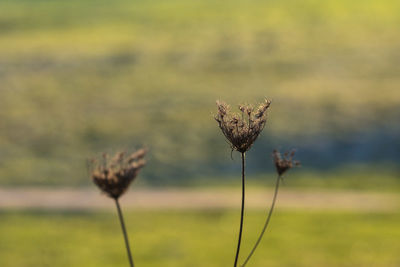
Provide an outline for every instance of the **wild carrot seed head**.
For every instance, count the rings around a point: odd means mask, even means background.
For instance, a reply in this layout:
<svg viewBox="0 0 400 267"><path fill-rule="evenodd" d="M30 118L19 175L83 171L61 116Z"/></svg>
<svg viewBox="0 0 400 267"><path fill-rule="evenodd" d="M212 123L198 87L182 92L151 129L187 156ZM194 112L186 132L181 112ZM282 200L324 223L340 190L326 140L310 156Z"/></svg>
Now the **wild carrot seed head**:
<svg viewBox="0 0 400 267"><path fill-rule="evenodd" d="M218 111L215 117L219 127L230 144L232 149L243 153L249 150L265 126L267 119L267 109L270 107L271 101L267 99L256 109L250 105L240 105L239 109L241 113L234 113L230 111L230 107L225 103L217 100L217 105Z"/></svg>
<svg viewBox="0 0 400 267"><path fill-rule="evenodd" d="M295 154L295 149L290 152L285 152L283 158L281 154L278 150L274 150L273 153L273 158L278 175L282 175L287 171L292 168L296 166L300 166L300 162L298 161L293 160L293 158Z"/></svg>
<svg viewBox="0 0 400 267"><path fill-rule="evenodd" d="M90 174L93 181L101 190L105 194L112 198L117 199L123 194L125 193L131 183L137 176L140 170L145 166L146 162L144 158L147 152L147 149L142 148L130 155L128 155L124 152L116 153L111 159L105 152L100 160L94 159L90 160Z"/></svg>

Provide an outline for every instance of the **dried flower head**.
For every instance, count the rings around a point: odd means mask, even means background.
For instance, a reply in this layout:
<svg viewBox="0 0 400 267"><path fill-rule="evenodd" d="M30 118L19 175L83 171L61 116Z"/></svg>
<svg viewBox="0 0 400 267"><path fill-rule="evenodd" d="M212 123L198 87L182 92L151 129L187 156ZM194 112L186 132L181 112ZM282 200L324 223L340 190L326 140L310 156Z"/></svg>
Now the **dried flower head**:
<svg viewBox="0 0 400 267"><path fill-rule="evenodd" d="M230 106L223 102L217 101L218 113L214 116L217 122L224 135L231 145L232 150L236 150L242 153L248 151L265 126L267 119L267 110L272 102L267 99L256 109L249 105L239 105L240 114L230 112Z"/></svg>
<svg viewBox="0 0 400 267"><path fill-rule="evenodd" d="M273 158L276 168L277 171L280 176L286 172L288 170L294 167L295 166L300 166L300 162L298 161L294 161L293 158L295 154L295 150L293 150L290 152L285 152L283 158L278 150L274 150L273 153Z"/></svg>
<svg viewBox="0 0 400 267"><path fill-rule="evenodd" d="M116 153L114 157L110 158L108 154L104 153L101 160L92 159L90 162L90 174L93 181L101 190L111 198L118 199L128 188L131 183L136 177L141 169L147 162L144 160L147 150L143 148L128 156L125 152Z"/></svg>

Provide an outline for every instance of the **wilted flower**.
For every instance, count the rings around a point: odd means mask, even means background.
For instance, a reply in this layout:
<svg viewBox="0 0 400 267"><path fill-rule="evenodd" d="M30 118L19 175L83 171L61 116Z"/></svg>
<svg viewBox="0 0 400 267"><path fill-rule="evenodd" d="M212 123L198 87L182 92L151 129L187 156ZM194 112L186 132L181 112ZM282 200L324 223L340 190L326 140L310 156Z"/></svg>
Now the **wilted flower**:
<svg viewBox="0 0 400 267"><path fill-rule="evenodd" d="M90 161L90 165L91 177L94 183L106 194L111 198L118 199L128 188L131 183L136 177L141 169L147 162L144 160L147 150L143 148L128 156L125 152L116 153L115 156L110 159L108 154L104 153L101 161L94 159Z"/></svg>
<svg viewBox="0 0 400 267"><path fill-rule="evenodd" d="M294 167L295 166L299 166L300 164L300 162L298 161L294 161L293 158L295 154L295 150L293 150L290 152L285 152L283 158L278 150L274 150L273 153L273 158L276 168L277 171L279 175L280 176L288 170Z"/></svg>
<svg viewBox="0 0 400 267"><path fill-rule="evenodd" d="M231 145L232 150L236 150L242 153L248 151L265 126L267 119L267 110L272 102L266 99L256 110L251 105L240 105L239 108L241 114L231 113L229 105L223 102L217 101L218 113L214 116L217 122L224 135Z"/></svg>

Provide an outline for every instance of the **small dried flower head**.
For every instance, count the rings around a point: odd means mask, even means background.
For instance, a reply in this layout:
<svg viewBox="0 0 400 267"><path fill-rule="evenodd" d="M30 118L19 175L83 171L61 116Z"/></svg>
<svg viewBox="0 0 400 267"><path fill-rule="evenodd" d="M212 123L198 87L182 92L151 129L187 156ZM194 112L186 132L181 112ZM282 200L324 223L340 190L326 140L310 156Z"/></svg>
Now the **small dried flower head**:
<svg viewBox="0 0 400 267"><path fill-rule="evenodd" d="M295 166L300 166L300 162L298 161L294 161L293 158L295 153L295 149L290 152L285 152L283 158L278 150L274 150L273 153L273 158L276 168L277 171L280 176L282 175L288 170L294 167Z"/></svg>
<svg viewBox="0 0 400 267"><path fill-rule="evenodd" d="M111 159L108 154L104 153L100 161L95 159L90 160L90 174L93 181L101 190L103 192L112 198L117 199L126 191L131 183L136 177L141 169L145 166L146 162L144 158L147 152L147 150L143 148L128 156L125 152L116 153Z"/></svg>
<svg viewBox="0 0 400 267"><path fill-rule="evenodd" d="M236 150L243 153L249 150L265 126L267 119L267 109L270 107L271 101L265 99L265 101L256 109L249 105L240 105L239 109L241 113L237 114L230 111L230 107L226 103L218 101L217 102L218 113L215 115L215 119L218 123L219 128L221 129L224 135L231 145L232 150Z"/></svg>

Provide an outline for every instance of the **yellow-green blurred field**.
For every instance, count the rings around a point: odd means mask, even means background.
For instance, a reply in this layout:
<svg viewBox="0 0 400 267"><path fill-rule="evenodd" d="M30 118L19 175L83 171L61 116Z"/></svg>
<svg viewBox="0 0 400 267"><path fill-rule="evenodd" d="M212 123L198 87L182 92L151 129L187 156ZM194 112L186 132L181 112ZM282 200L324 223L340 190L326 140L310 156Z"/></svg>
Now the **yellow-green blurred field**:
<svg viewBox="0 0 400 267"><path fill-rule="evenodd" d="M158 1L46 1L2 0L0 4L0 144L1 148L0 183L4 185L86 185L84 159L100 151L123 149L145 144L151 148L151 161L144 173L149 184L168 184L170 180L184 181L195 176L207 176L210 169L218 175L223 175L217 170L230 168L229 151L212 117L216 98L232 103L260 101L264 96L273 99L269 122L255 149L253 160L261 173L272 147L299 146L306 167L334 166L356 162L394 161L399 158L397 146L399 133L397 119L400 114L399 45L400 2L396 0L368 1L323 0L277 1L188 1L178 0ZM346 149L349 143L361 145L356 150Z"/></svg>
<svg viewBox="0 0 400 267"><path fill-rule="evenodd" d="M85 160L101 151L113 151L147 145L150 149L148 163L134 187L158 186L159 191L167 185L236 190L240 184L237 154L230 158L230 150L212 117L217 98L233 103L261 101L265 96L273 100L267 126L248 156L249 188L272 187L274 179L270 153L273 148L298 147L297 158L303 162L302 170L288 174L284 185L292 190L351 190L369 193L395 194L400 192L400 128L398 122L400 115L400 0L267 0L155 0L143 1L114 0L0 0L0 189L37 186L69 188L92 186L86 171ZM287 208L277 210L265 239L249 266L338 267L400 267L400 213L393 210L308 210ZM0 267L77 266L128 266L116 213L110 211L20 210L0 209ZM160 209L148 210L127 208L126 220L137 266L194 267L232 266L240 211L231 209L180 210ZM265 211L251 208L246 218L242 257L249 249L263 223Z"/></svg>
<svg viewBox="0 0 400 267"><path fill-rule="evenodd" d="M267 266L312 266L363 267L368 266L395 267L400 265L399 251L400 243L399 213L379 213L313 212L288 210L277 212L272 221L270 230L255 256L248 266L262 267ZM67 213L51 212L0 212L0 265L9 267L64 266L127 266L128 264L116 214L103 212L71 212ZM162 210L150 212L130 210L126 219L137 266L190 266L209 267L232 266L235 246L238 217L237 212L232 210L220 210L197 212L187 212ZM250 211L246 220L246 227L242 253L248 252L264 219L265 214L260 211Z"/></svg>

